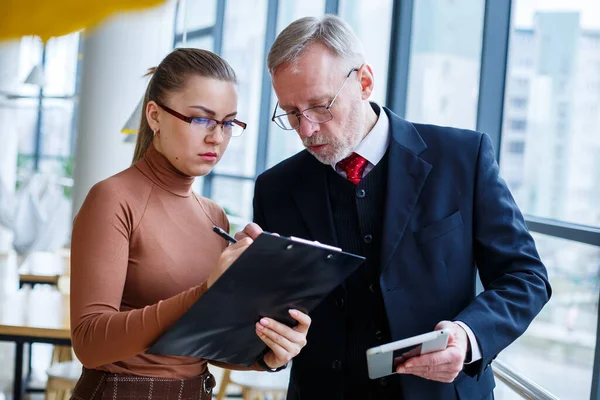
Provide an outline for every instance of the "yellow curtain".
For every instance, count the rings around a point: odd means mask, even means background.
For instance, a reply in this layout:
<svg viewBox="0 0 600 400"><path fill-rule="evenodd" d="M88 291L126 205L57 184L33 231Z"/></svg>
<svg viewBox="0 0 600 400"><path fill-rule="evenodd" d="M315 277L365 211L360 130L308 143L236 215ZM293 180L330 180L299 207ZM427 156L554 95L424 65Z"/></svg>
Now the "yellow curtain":
<svg viewBox="0 0 600 400"><path fill-rule="evenodd" d="M158 5L165 2L165 0L2 0L0 5L2 9L0 13L0 40L17 38L30 35L39 36L45 43L50 37L60 36L86 28L91 28L109 16L117 12L143 9Z"/></svg>

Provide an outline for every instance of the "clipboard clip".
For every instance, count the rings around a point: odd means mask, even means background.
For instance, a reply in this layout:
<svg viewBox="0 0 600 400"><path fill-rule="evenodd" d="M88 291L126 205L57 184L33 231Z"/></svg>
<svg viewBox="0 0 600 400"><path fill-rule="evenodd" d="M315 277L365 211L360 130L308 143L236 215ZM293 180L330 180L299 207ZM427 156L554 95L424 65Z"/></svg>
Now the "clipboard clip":
<svg viewBox="0 0 600 400"><path fill-rule="evenodd" d="M337 247L323 244L317 241L312 241L292 236L290 236L289 239L295 242L301 243L330 250L338 252L342 252L342 249Z"/></svg>

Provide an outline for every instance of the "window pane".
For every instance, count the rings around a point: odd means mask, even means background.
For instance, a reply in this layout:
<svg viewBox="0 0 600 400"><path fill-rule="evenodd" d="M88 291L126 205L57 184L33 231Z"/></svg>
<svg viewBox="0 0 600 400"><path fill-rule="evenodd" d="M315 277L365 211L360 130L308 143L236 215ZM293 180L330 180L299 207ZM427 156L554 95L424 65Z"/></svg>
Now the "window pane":
<svg viewBox="0 0 600 400"><path fill-rule="evenodd" d="M485 0L415 0L414 5L406 117L411 121L453 126L470 129L474 129L476 125L484 10Z"/></svg>
<svg viewBox="0 0 600 400"><path fill-rule="evenodd" d="M197 194L202 195L203 192L204 176L200 176L195 178L193 185L192 183L192 190L197 193Z"/></svg>
<svg viewBox="0 0 600 400"><path fill-rule="evenodd" d="M342 0L340 3L340 16L350 24L361 41L363 45L363 49L365 54L366 62L372 66L375 78L375 86L371 99L381 105L385 105L390 41L391 33L391 20L393 0L371 0L367 1L359 0Z"/></svg>
<svg viewBox="0 0 600 400"><path fill-rule="evenodd" d="M184 31L189 32L214 25L216 20L216 0L184 0L179 3L177 11L176 28L176 33L180 34L184 32Z"/></svg>
<svg viewBox="0 0 600 400"><path fill-rule="evenodd" d="M46 49L45 77L44 95L49 96L58 96L73 95L75 90L79 44L79 34L76 33L68 35L50 39L47 44Z"/></svg>
<svg viewBox="0 0 600 400"><path fill-rule="evenodd" d="M19 153L31 154L35 153L35 146L38 112L38 99L18 99L11 103L14 113L10 123L13 123L17 125L15 132L18 132L19 138Z"/></svg>
<svg viewBox="0 0 600 400"><path fill-rule="evenodd" d="M516 0L514 4L515 23L511 31L501 151L501 171L522 210L527 214L589 225L600 226L600 126L600 35L600 15L597 11L598 0L584 0L570 3L570 11L564 11L557 2L539 2L532 5L529 1Z"/></svg>
<svg viewBox="0 0 600 400"><path fill-rule="evenodd" d="M63 177L67 176L66 171L68 167L69 159L67 158L63 159L59 158L41 158L39 164L39 171L50 176L59 177Z"/></svg>
<svg viewBox="0 0 600 400"><path fill-rule="evenodd" d="M598 247L533 233L540 255L547 268L553 291L552 298L535 320L524 335L500 354L500 358L524 373L530 378L560 399L583 399L590 398L591 381L596 339L600 264L600 248Z"/></svg>
<svg viewBox="0 0 600 400"><path fill-rule="evenodd" d="M325 4L325 0L307 0L300 2L280 2L278 9L277 29L277 33L279 33L292 22L297 19L303 17L320 17L324 15Z"/></svg>
<svg viewBox="0 0 600 400"><path fill-rule="evenodd" d="M194 48L203 49L211 51L214 51L214 37L211 35L202 36L197 38L192 39L188 39L185 44L182 42L177 43L176 47L180 48L181 47Z"/></svg>
<svg viewBox="0 0 600 400"><path fill-rule="evenodd" d="M41 154L55 156L68 156L71 152L71 146L73 115L73 102L69 100L49 99L43 100L43 108L41 132L42 136L42 147Z"/></svg>
<svg viewBox="0 0 600 400"><path fill-rule="evenodd" d="M30 36L21 38L21 46L19 58L19 82L21 83L25 81L34 66L41 65L43 45L41 41L38 37ZM37 96L39 93L39 87L31 84L21 84L19 91L20 95Z"/></svg>
<svg viewBox="0 0 600 400"><path fill-rule="evenodd" d="M503 382L499 379L495 379L496 386L494 389L494 400L523 400L523 397L513 390ZM526 373L524 376L529 377ZM509 366L514 369L514 366ZM523 372L519 371L521 373Z"/></svg>
<svg viewBox="0 0 600 400"><path fill-rule="evenodd" d="M285 131L281 129L272 122L269 122L269 139L267 155L267 169L303 149L304 147L295 131ZM277 32L279 33L292 22L297 19L302 17L309 16L322 17L324 14L325 4L325 0L311 0L302 2L280 2L278 11ZM276 105L277 98L273 90L272 93L270 110L272 111Z"/></svg>
<svg viewBox="0 0 600 400"><path fill-rule="evenodd" d="M223 45L223 57L231 64L237 75L239 83L238 88L238 119L249 124L243 135L230 141L227 151L221 161L216 167L216 171L232 174L254 176L256 161L256 148L257 144L262 78L265 57L264 50L266 18L266 0L243 1L228 1L226 7L225 25Z"/></svg>
<svg viewBox="0 0 600 400"><path fill-rule="evenodd" d="M241 230L246 224L252 220L252 204L254 185L254 181L219 177L214 177L212 183L212 199L225 209L232 225L236 225L237 229L231 230Z"/></svg>

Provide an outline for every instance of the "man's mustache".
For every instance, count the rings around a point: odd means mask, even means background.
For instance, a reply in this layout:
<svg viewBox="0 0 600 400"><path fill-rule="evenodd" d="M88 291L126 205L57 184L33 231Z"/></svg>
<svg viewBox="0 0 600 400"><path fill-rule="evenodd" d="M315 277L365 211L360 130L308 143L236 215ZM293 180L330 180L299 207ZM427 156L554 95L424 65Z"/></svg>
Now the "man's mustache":
<svg viewBox="0 0 600 400"><path fill-rule="evenodd" d="M321 136L312 136L314 137L307 138L303 138L302 141L304 146L307 147L312 146L323 145L328 143L327 139Z"/></svg>

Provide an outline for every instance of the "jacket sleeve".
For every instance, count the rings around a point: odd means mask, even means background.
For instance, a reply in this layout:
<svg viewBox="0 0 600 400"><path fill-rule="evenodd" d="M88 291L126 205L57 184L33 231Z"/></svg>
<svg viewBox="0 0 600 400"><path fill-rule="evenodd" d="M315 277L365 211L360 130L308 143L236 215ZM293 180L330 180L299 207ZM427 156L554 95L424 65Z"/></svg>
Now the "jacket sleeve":
<svg viewBox="0 0 600 400"><path fill-rule="evenodd" d="M490 137L483 133L480 143L476 167L473 216L474 256L484 289L455 319L462 321L470 327L476 336L482 352L482 359L465 367L465 372L470 375L479 377L496 356L501 351L522 335L551 296L551 290L546 269L539 257L534 241L528 230L523 217L503 179L499 175L499 168L495 158Z"/></svg>
<svg viewBox="0 0 600 400"><path fill-rule="evenodd" d="M256 180L255 184L253 202L253 221L257 224L264 230L270 231L266 225L266 220L264 216L263 207L260 200L261 194L261 190L263 187L263 181L260 175Z"/></svg>

